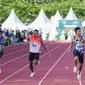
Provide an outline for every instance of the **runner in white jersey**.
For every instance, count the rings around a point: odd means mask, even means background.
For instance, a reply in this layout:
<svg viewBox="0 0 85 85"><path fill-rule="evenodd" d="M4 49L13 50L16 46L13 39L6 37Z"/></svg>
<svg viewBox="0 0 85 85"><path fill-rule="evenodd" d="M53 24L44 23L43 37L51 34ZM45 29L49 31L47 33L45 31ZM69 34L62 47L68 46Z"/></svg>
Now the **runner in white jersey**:
<svg viewBox="0 0 85 85"><path fill-rule="evenodd" d="M45 47L41 37L40 38L39 31L38 30L34 30L33 34L29 36L28 36L30 43L30 50L29 59L30 65L30 69L32 73L31 73L30 77L33 77L35 73L34 71L33 62L36 66L38 64L40 55L40 50L41 44L43 46L47 53L47 51Z"/></svg>
<svg viewBox="0 0 85 85"><path fill-rule="evenodd" d="M74 67L73 72L76 73L77 71L77 79L80 80L81 78L81 74L84 61L84 52L85 40L83 36L81 34L81 29L78 27L76 27L75 30L76 35L74 36L72 40L72 44L71 47L70 47L71 49L72 45L74 45L74 49L73 53L74 57Z"/></svg>

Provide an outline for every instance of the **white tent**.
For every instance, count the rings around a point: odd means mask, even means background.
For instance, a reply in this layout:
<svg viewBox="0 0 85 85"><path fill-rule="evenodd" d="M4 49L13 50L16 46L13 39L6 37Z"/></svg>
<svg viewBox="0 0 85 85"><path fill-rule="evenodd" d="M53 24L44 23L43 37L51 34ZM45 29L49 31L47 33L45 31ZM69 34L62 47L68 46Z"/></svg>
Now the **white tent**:
<svg viewBox="0 0 85 85"><path fill-rule="evenodd" d="M66 17L65 16L65 20L78 20L78 19L75 14L72 8L71 7Z"/></svg>
<svg viewBox="0 0 85 85"><path fill-rule="evenodd" d="M55 27L59 27L59 20L63 20L63 19L58 10L57 11L55 15L51 21L52 23Z"/></svg>
<svg viewBox="0 0 85 85"><path fill-rule="evenodd" d="M51 16L50 21L51 19L51 23L54 18L54 16Z"/></svg>
<svg viewBox="0 0 85 85"><path fill-rule="evenodd" d="M50 31L52 27L52 23L51 22L46 15L42 9L41 10L38 16L28 27L28 28L34 29L38 29L38 30L42 29L42 31L45 35L45 33L50 33Z"/></svg>
<svg viewBox="0 0 85 85"><path fill-rule="evenodd" d="M74 35L73 30L72 28L68 33L68 40L71 40L73 35Z"/></svg>
<svg viewBox="0 0 85 85"><path fill-rule="evenodd" d="M3 30L4 28L9 29L17 30L16 29L22 30L26 29L26 28L25 24L22 23L16 15L13 9L12 10L9 16L2 25Z"/></svg>
<svg viewBox="0 0 85 85"><path fill-rule="evenodd" d="M56 40L56 36L58 35L58 31L57 30L56 27L52 28L49 36L49 38L50 42L52 40Z"/></svg>
<svg viewBox="0 0 85 85"><path fill-rule="evenodd" d="M85 27L85 19L82 24L83 27Z"/></svg>
<svg viewBox="0 0 85 85"><path fill-rule="evenodd" d="M54 28L51 29L51 32L49 36L49 40L56 40L56 35L57 37L58 33L57 27L59 27L59 20L63 20L62 16L60 14L58 10L55 15L56 16L52 16L51 19L51 21L54 27Z"/></svg>

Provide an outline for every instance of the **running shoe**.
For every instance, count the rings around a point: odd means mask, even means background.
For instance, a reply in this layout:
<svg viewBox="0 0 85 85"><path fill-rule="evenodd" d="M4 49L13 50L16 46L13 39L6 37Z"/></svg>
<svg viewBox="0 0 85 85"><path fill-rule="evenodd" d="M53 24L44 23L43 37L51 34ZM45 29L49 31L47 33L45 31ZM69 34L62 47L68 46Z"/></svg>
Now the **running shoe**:
<svg viewBox="0 0 85 85"><path fill-rule="evenodd" d="M75 65L73 71L75 73L77 73L77 67Z"/></svg>
<svg viewBox="0 0 85 85"><path fill-rule="evenodd" d="M77 74L77 79L80 80L81 80L81 74Z"/></svg>
<svg viewBox="0 0 85 85"><path fill-rule="evenodd" d="M32 72L30 76L30 77L34 77L35 73L36 72Z"/></svg>

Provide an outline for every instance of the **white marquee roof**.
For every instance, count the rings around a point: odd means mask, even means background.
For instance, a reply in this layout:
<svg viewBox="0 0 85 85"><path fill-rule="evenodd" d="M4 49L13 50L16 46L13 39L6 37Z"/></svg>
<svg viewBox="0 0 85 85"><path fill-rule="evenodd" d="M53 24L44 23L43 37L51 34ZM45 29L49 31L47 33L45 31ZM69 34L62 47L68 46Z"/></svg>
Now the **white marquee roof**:
<svg viewBox="0 0 85 85"><path fill-rule="evenodd" d="M82 24L83 27L85 27L85 19Z"/></svg>
<svg viewBox="0 0 85 85"><path fill-rule="evenodd" d="M15 13L13 9L12 10L9 16L2 25L2 28L6 28L9 29L7 28L15 30L17 29L22 30L26 29L25 23L24 25L19 19Z"/></svg>
<svg viewBox="0 0 85 85"><path fill-rule="evenodd" d="M52 22L52 23L55 27L59 27L59 20L63 20L63 19L58 10L57 11L51 22Z"/></svg>
<svg viewBox="0 0 85 85"><path fill-rule="evenodd" d="M38 16L28 27L29 28L36 29L40 30L38 29L42 29L42 32L45 33L49 33L52 26L52 23L51 22L42 9L41 10Z"/></svg>
<svg viewBox="0 0 85 85"><path fill-rule="evenodd" d="M66 17L65 16L65 20L77 20L78 19L74 12L72 8L71 7Z"/></svg>

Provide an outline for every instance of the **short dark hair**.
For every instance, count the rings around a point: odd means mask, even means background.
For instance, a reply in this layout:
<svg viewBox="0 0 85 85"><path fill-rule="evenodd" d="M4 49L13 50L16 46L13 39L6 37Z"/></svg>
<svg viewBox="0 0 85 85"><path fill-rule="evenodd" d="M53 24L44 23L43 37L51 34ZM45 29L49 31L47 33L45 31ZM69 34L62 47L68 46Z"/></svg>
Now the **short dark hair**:
<svg viewBox="0 0 85 85"><path fill-rule="evenodd" d="M76 27L75 29L75 33L78 31L76 30L81 30L81 28L80 27Z"/></svg>
<svg viewBox="0 0 85 85"><path fill-rule="evenodd" d="M39 31L35 29L34 32L35 30L38 34Z"/></svg>

